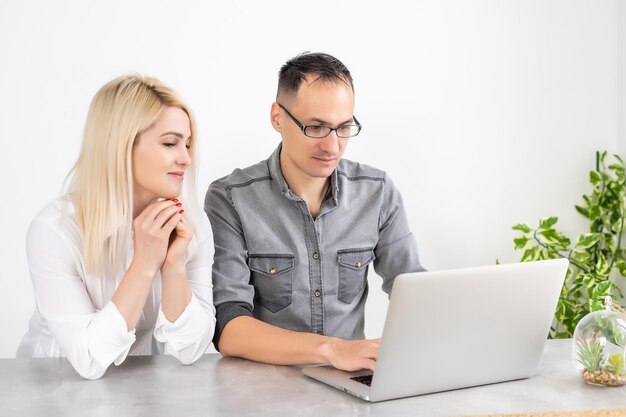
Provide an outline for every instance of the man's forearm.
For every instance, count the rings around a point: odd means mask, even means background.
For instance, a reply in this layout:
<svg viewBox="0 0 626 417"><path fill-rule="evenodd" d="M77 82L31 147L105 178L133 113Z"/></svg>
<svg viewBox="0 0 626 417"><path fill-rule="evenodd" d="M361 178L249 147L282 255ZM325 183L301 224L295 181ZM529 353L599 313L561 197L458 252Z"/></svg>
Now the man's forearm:
<svg viewBox="0 0 626 417"><path fill-rule="evenodd" d="M248 316L240 316L229 321L222 332L219 344L219 349L224 356L234 356L265 363L281 365L330 364L339 369L351 371L366 369L374 370L380 345L380 339L362 340L349 340L303 332L297 332L283 329L263 322Z"/></svg>
<svg viewBox="0 0 626 417"><path fill-rule="evenodd" d="M263 322L248 316L239 316L228 322L221 335L219 343L220 352L225 356L235 356L266 363L281 365L316 364L329 363L329 343L336 338L309 333L290 331Z"/></svg>

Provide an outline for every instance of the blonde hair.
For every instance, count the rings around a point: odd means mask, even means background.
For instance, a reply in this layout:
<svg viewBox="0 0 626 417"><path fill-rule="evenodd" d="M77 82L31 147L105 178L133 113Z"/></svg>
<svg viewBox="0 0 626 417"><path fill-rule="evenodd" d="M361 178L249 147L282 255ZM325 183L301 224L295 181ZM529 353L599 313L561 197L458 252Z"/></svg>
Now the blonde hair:
<svg viewBox="0 0 626 417"><path fill-rule="evenodd" d="M101 87L92 100L87 117L80 154L76 163L68 175L67 199L73 203L75 215L83 238L86 270L97 275L107 271L115 273L120 271L132 244L133 194L132 150L140 135L152 125L163 107L178 107L189 116L191 133L189 153L192 162L185 175L185 188L183 195L187 217L194 224L197 201L195 197L197 145L195 120L190 110L177 93L154 77L135 75L118 77Z"/></svg>

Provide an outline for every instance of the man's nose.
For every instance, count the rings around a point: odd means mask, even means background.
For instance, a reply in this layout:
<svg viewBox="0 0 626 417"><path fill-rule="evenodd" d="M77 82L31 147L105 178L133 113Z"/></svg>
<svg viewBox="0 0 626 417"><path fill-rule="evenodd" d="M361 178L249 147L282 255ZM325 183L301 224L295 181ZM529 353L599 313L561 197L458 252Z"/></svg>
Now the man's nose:
<svg viewBox="0 0 626 417"><path fill-rule="evenodd" d="M332 155L336 155L339 150L339 139L337 135L335 130L332 130L329 135L323 138L319 139L321 141L320 148L325 152Z"/></svg>

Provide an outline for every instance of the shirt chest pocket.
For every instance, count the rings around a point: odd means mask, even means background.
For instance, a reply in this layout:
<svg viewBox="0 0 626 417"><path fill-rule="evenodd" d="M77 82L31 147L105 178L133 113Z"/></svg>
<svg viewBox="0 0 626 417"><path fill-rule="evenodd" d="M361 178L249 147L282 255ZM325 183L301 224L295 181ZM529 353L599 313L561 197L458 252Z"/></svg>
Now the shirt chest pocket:
<svg viewBox="0 0 626 417"><path fill-rule="evenodd" d="M275 313L291 304L292 298L292 286L294 263L294 256L282 254L260 254L254 255L250 254L248 261L249 267L251 271L251 277L252 283L255 289L255 300L262 306Z"/></svg>
<svg viewBox="0 0 626 417"><path fill-rule="evenodd" d="M339 281L338 286L338 299L345 303L351 303L358 294L363 290L367 278L368 266L375 258L374 252L373 248L362 248L358 249L346 249L338 251L338 277Z"/></svg>

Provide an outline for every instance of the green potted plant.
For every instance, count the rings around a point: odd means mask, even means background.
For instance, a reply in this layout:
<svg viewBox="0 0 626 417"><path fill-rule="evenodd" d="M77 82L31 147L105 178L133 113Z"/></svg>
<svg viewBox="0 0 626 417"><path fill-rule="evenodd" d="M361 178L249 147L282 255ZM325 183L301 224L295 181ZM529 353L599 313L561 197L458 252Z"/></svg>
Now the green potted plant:
<svg viewBox="0 0 626 417"><path fill-rule="evenodd" d="M607 152L596 152L596 169L590 172L589 178L592 188L591 194L583 195L583 204L575 206L576 210L589 220L589 232L581 234L573 245L571 240L555 228L558 217L542 218L535 229L523 222L512 227L521 234L514 238L515 249L523 251L521 262L544 259L566 258L571 262L563 285L549 337L554 338L568 338L572 337L577 324L587 313L603 309L603 299L609 295L618 300L623 298L622 291L614 280L626 276L626 251L621 243L625 226L626 178L624 161L617 155L613 155L613 161L607 165Z"/></svg>
<svg viewBox="0 0 626 417"><path fill-rule="evenodd" d="M603 345L593 339L591 340L581 340L577 341L577 352L578 360L583 367L582 376L585 381L592 384L612 386L621 386L625 384L626 380L624 368L624 359L623 355L619 353L615 353L605 358Z"/></svg>

